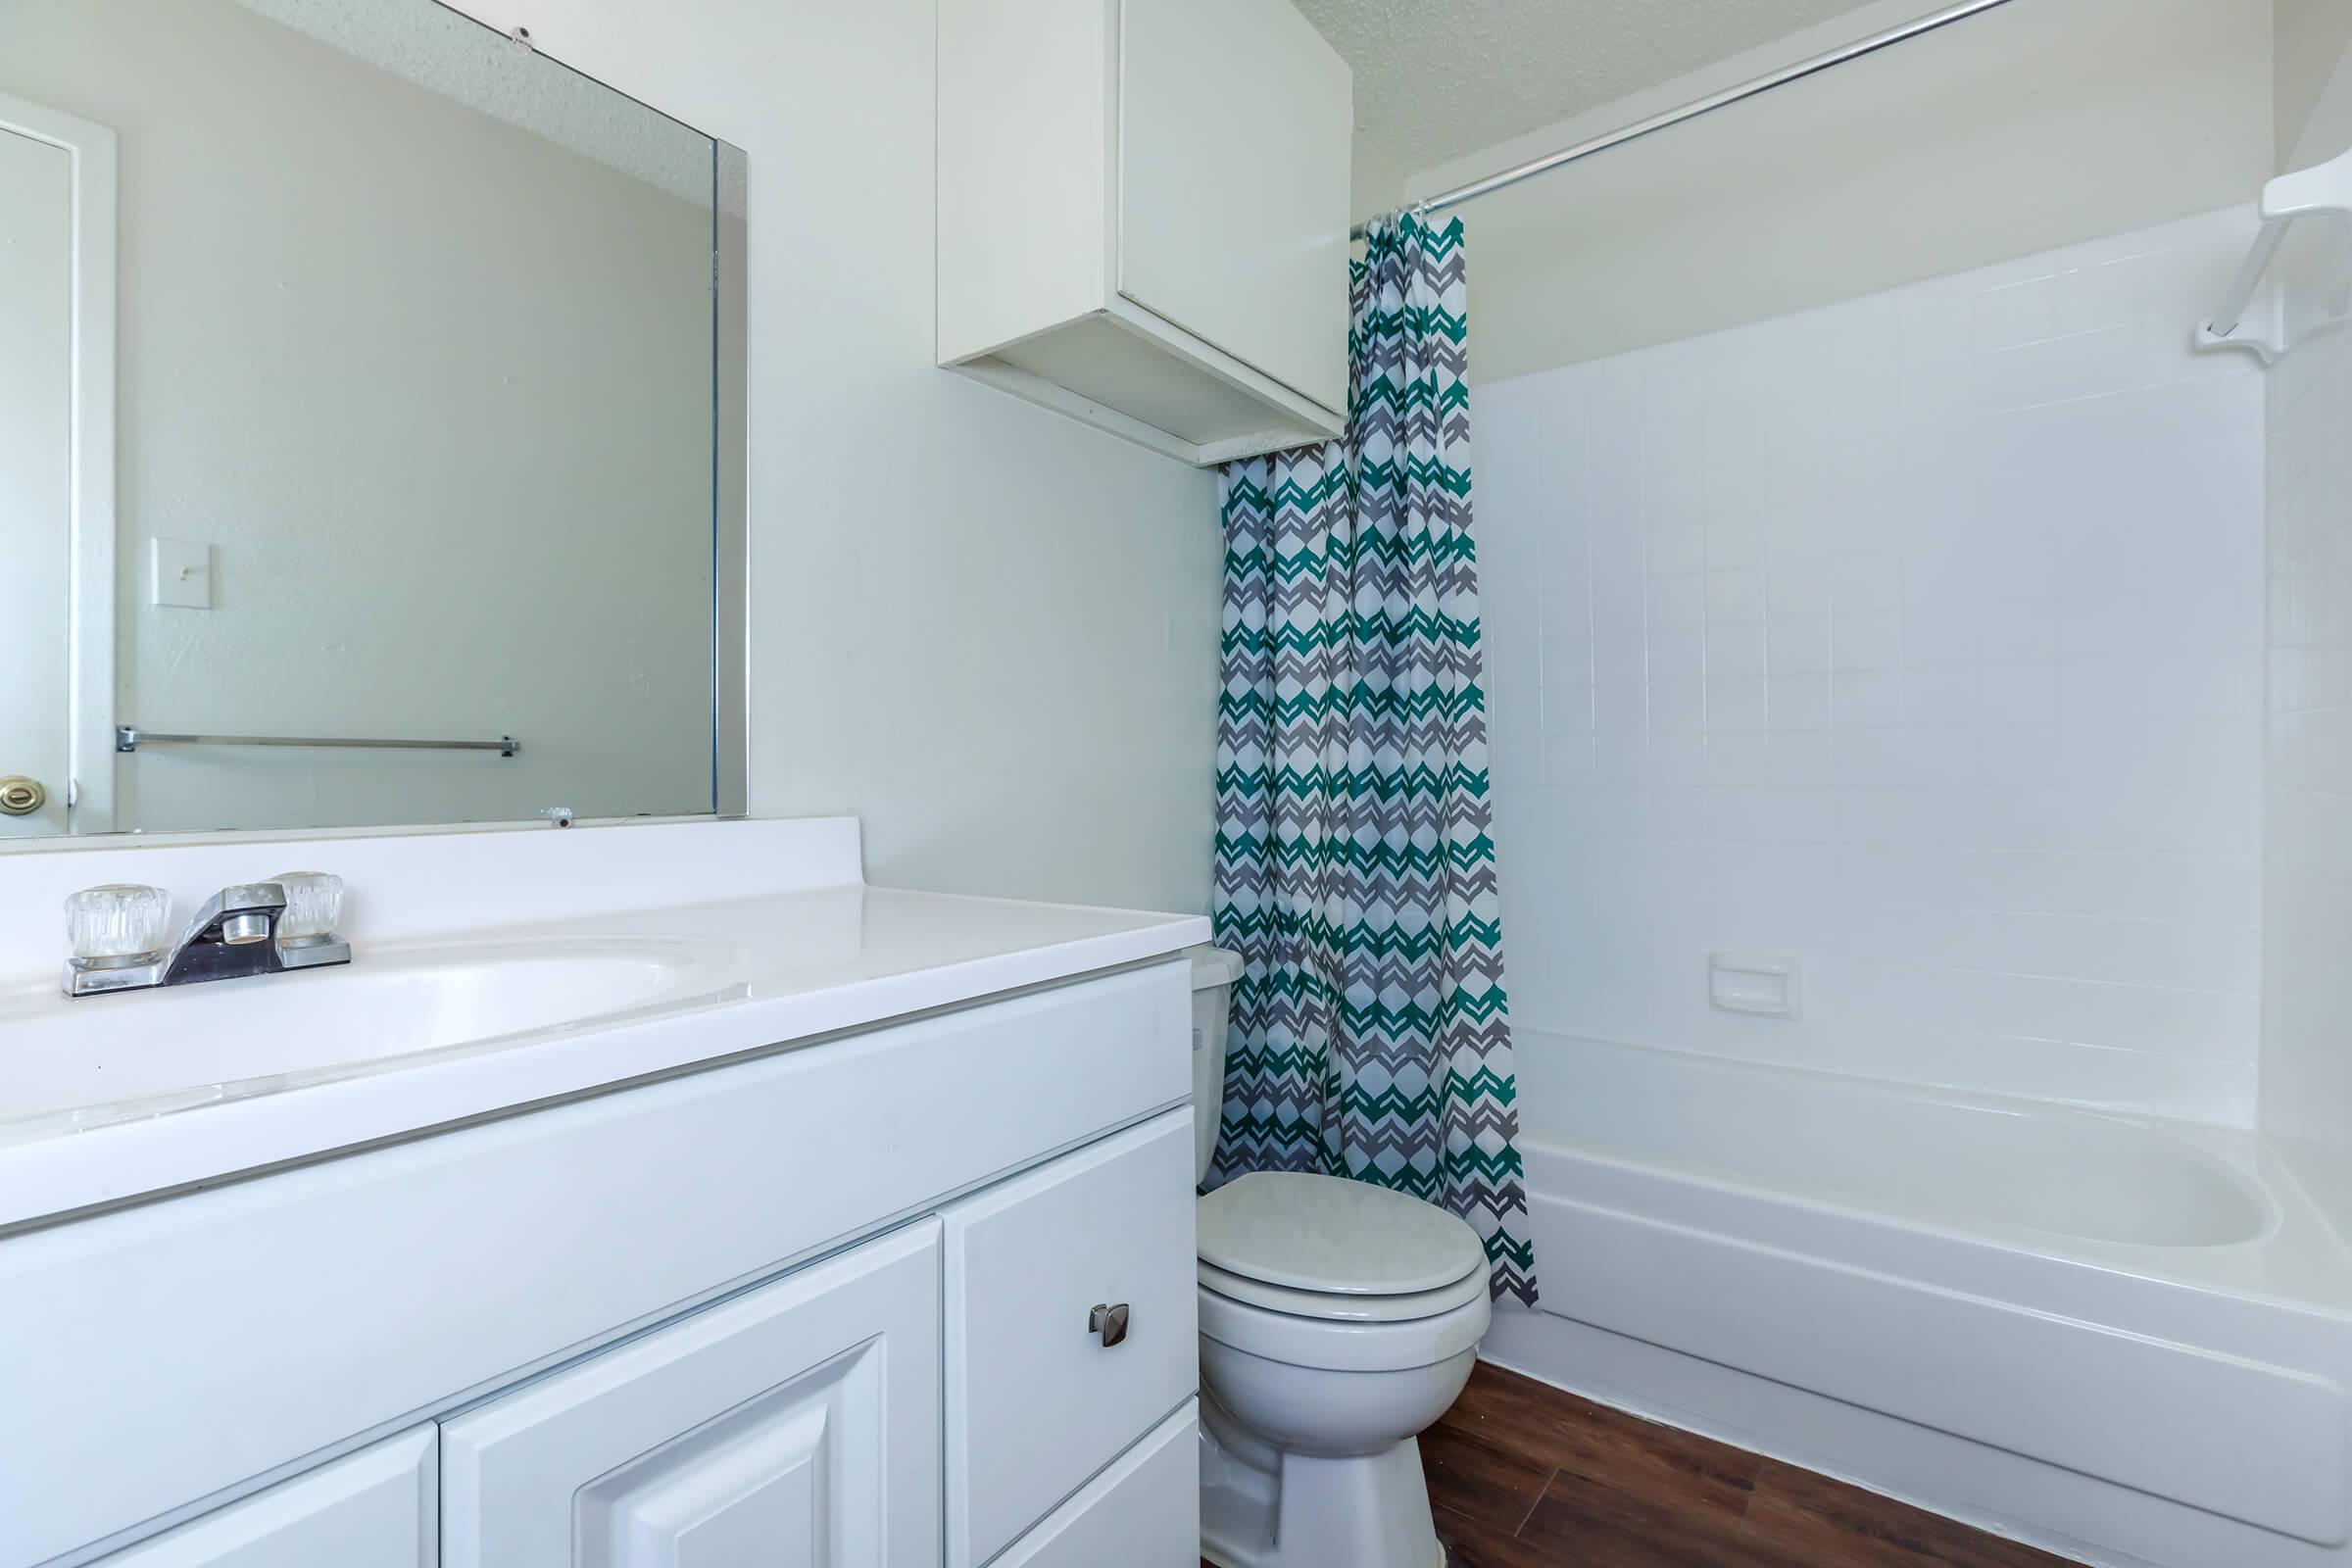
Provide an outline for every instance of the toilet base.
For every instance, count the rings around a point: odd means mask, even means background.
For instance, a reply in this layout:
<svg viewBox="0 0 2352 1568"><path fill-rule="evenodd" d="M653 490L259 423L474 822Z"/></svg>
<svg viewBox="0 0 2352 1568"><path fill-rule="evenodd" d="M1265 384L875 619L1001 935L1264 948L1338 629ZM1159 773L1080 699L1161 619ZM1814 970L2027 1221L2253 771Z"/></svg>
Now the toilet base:
<svg viewBox="0 0 2352 1568"><path fill-rule="evenodd" d="M1201 1556L1222 1568L1445 1568L1446 1552L1436 1534L1417 1440L1409 1438L1381 1453L1339 1460L1276 1453L1232 1431L1230 1418L1204 1397L1201 1428ZM1224 1427L1235 1441L1220 1442L1217 1427Z"/></svg>

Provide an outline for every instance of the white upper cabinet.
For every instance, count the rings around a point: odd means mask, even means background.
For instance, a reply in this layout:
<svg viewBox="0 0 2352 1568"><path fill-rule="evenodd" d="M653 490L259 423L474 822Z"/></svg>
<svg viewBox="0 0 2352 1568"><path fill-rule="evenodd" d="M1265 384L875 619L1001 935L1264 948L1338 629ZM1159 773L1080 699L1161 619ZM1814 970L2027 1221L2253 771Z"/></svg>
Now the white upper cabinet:
<svg viewBox="0 0 2352 1568"><path fill-rule="evenodd" d="M1352 112L1348 69L1287 0L943 0L940 9L939 361L1189 463L1209 464L1323 439L1344 428L1348 389L1348 245Z"/></svg>

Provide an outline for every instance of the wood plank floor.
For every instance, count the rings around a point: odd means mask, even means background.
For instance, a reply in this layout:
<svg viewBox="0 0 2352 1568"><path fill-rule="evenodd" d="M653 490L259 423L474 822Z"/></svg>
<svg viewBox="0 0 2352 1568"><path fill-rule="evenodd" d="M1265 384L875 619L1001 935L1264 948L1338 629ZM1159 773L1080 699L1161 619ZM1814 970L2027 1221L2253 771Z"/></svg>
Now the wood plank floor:
<svg viewBox="0 0 2352 1568"><path fill-rule="evenodd" d="M1619 1412L1483 1363L1452 1411L1420 1440L1439 1529L1451 1547L1450 1568L2063 1568L2067 1561L1789 1465Z"/></svg>

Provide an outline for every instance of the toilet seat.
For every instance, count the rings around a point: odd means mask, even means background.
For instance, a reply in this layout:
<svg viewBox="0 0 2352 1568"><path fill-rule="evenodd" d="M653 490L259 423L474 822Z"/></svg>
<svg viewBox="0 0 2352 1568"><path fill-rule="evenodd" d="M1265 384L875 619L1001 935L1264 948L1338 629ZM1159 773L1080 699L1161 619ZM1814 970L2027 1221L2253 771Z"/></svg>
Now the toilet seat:
<svg viewBox="0 0 2352 1568"><path fill-rule="evenodd" d="M1202 1291L1269 1311L1315 1320L1354 1322L1398 1322L1441 1315L1489 1295L1487 1272L1483 1267L1443 1288L1389 1296L1303 1291L1269 1285L1221 1268L1204 1260L1198 1263L1198 1281Z"/></svg>
<svg viewBox="0 0 2352 1568"><path fill-rule="evenodd" d="M1198 1292L1199 1331L1202 1339L1275 1363L1326 1372L1401 1372L1438 1365L1473 1349L1491 1326L1492 1307L1482 1279L1480 1290L1465 1303L1433 1316L1397 1321L1357 1321L1309 1317L1272 1310L1236 1300L1203 1287Z"/></svg>

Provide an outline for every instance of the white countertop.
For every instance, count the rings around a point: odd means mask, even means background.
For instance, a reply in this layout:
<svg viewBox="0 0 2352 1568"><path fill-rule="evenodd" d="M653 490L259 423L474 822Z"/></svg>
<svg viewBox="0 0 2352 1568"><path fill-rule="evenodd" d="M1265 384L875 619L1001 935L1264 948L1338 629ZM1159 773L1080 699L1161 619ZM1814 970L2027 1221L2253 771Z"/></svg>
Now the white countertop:
<svg viewBox="0 0 2352 1568"><path fill-rule="evenodd" d="M251 1016L255 988L282 988L282 998L328 999L336 975L515 944L621 951L635 944L691 955L677 985L652 1002L586 1020L410 1054L344 1060L313 1049L318 1060L211 1086L161 1112L80 1128L50 1119L0 1126L0 1228L107 1204L776 1046L810 1040L1176 953L1210 937L1206 917L1089 908L839 885L790 886L843 869L837 842L814 861L687 877L661 857L662 892L701 880L732 898L663 906L618 907L648 895L640 865L584 880L573 903L608 906L572 918L548 919L547 865L511 910L528 917L441 931L410 918L346 924L356 951L352 967L69 1002L55 994L54 978L0 987L0 1113L9 1109L8 1041L11 1021L49 1028L99 1014L59 1009L150 1008L162 1034L201 1032L207 1005L224 1019ZM547 840L516 835L464 835L312 852L308 859L332 870L349 861L463 854L478 875L494 867L511 843L545 863ZM615 830L623 835L670 834L697 857L762 859L794 847L784 824L719 823ZM174 1042L122 1026L136 1015L118 1012L90 1051L170 1051ZM42 1108L28 1053L19 1060L18 1110ZM85 856L88 880L117 879L140 865L101 867ZM601 858L583 835L562 848L567 858ZM756 881L786 883L786 891L740 896ZM640 838L624 852L650 864ZM334 1008L310 1006L309 1016L331 1019ZM467 913L499 901L486 891ZM11 867L0 859L0 896Z"/></svg>

